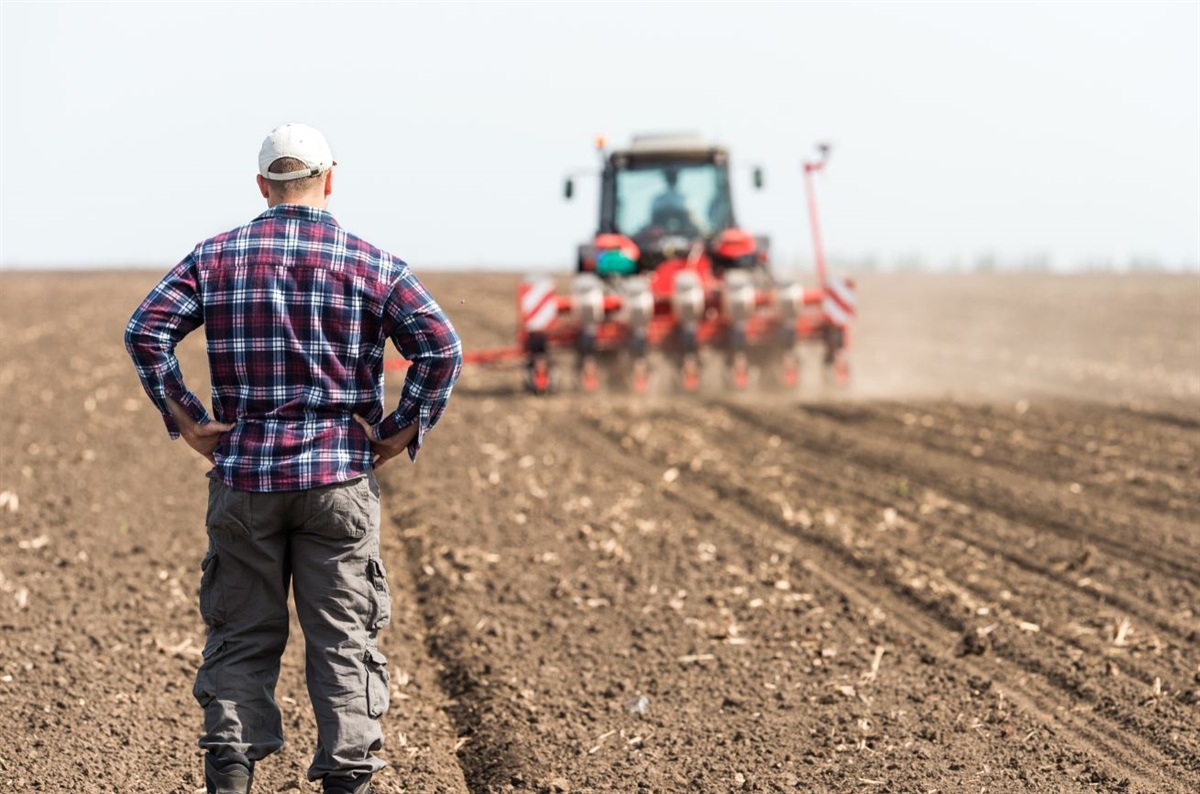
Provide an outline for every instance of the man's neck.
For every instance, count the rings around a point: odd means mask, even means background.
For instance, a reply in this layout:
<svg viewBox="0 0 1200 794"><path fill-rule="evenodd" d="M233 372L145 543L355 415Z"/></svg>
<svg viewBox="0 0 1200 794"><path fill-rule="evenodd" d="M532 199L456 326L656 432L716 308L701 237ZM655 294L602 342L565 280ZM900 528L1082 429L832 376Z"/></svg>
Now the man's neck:
<svg viewBox="0 0 1200 794"><path fill-rule="evenodd" d="M276 206L284 204L305 206L317 209L323 210L327 209L328 201L324 196L318 198L311 196L291 196L285 197L272 195L268 199L268 208L272 208Z"/></svg>

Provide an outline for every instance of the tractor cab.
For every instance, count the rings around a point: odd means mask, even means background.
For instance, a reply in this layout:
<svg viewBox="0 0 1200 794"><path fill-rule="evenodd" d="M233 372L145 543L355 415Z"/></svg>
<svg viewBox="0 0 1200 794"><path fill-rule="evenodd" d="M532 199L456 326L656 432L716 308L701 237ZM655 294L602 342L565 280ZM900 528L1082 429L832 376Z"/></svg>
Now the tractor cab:
<svg viewBox="0 0 1200 794"><path fill-rule="evenodd" d="M730 187L728 151L695 137L676 135L636 135L628 149L604 153L598 230L594 242L580 246L577 270L602 275L622 275L653 270L665 261L686 256L698 248L706 253L725 232L737 232ZM761 172L755 169L755 185L761 187ZM570 198L574 187L569 180L565 194Z"/></svg>

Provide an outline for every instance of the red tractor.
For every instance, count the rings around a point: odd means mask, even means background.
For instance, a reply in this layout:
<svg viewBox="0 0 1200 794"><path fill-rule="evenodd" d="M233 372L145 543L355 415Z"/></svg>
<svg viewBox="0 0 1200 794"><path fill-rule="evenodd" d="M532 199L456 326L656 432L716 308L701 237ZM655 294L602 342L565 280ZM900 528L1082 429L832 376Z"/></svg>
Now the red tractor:
<svg viewBox="0 0 1200 794"><path fill-rule="evenodd" d="M799 379L801 343L823 344L825 367L839 384L848 379L845 351L855 307L854 283L826 279L810 175L824 166L829 147L821 146L821 159L804 164L817 264L818 286L807 290L797 282L777 280L770 271L768 240L748 233L736 221L730 187L730 164L727 149L690 136L636 136L628 149L610 151L598 140L601 161L599 228L591 241L579 247L574 278L567 294L559 294L551 277L526 278L518 290L518 346L466 353L467 364L519 359L525 362L527 388L540 394L573 382L584 392L595 392L604 384L623 384L641 394L650 389L655 370L650 361L665 360L669 383L687 392L700 389L706 368L721 368L727 386L741 390L756 382L794 389ZM562 368L551 365L563 352L573 357L574 376L561 377ZM563 192L568 200L574 195L574 179L568 178ZM762 170L753 168L753 185L762 187Z"/></svg>
<svg viewBox="0 0 1200 794"><path fill-rule="evenodd" d="M549 391L554 380L551 358L554 351L574 351L577 386L584 391L597 391L605 374L641 393L649 389L652 352L666 359L679 387L689 392L700 388L705 349L720 352L728 385L745 389L753 377L784 387L795 387L799 374L798 344L811 339L825 344L825 362L841 383L849 376L844 353L855 300L852 282L826 282L811 190L811 173L823 166L829 149L822 146L820 162L805 164L821 285L812 291L771 276L767 238L750 235L736 221L730 188L728 150L689 136L636 136L628 149L607 152L599 141L602 161L599 227L592 241L579 247L576 272L568 295L557 295L549 278L526 280L519 289L519 344L526 357L528 388L539 393ZM569 200L574 192L574 179L567 179L564 194ZM754 168L754 186L762 187L762 171Z"/></svg>

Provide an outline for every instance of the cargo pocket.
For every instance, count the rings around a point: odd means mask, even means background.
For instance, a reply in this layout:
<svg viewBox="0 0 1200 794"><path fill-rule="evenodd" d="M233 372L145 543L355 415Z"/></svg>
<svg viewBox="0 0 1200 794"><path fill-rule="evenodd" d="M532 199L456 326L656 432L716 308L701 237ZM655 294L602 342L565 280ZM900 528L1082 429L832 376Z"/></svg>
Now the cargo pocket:
<svg viewBox="0 0 1200 794"><path fill-rule="evenodd" d="M373 557L368 560L368 577L372 585L370 605L371 612L367 626L369 631L376 633L390 622L391 604L390 592L385 567L380 559Z"/></svg>
<svg viewBox="0 0 1200 794"><path fill-rule="evenodd" d="M358 539L366 535L370 515L369 494L365 478L354 481L327 486L309 491L306 495L306 518L301 529L324 537L335 538Z"/></svg>
<svg viewBox="0 0 1200 794"><path fill-rule="evenodd" d="M386 668L387 661L385 656L375 648L368 648L365 653L364 658L367 681L367 714L373 718L379 718L387 711L389 704L389 674Z"/></svg>
<svg viewBox="0 0 1200 794"><path fill-rule="evenodd" d="M201 617L206 626L214 630L224 624L226 619L223 594L218 581L219 557L215 549L210 547L201 563L202 574L199 595L199 602Z"/></svg>

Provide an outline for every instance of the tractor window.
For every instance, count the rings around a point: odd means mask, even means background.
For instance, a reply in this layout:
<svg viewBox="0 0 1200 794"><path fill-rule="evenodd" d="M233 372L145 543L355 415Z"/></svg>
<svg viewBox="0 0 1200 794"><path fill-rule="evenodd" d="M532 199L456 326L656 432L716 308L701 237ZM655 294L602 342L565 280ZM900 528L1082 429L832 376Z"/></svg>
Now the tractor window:
<svg viewBox="0 0 1200 794"><path fill-rule="evenodd" d="M643 238L676 235L691 237L709 236L730 226L730 206L727 177L723 169L711 164L667 164L630 168L616 173L615 211L617 231L632 237Z"/></svg>

